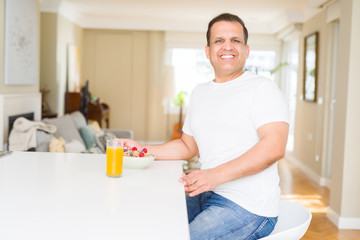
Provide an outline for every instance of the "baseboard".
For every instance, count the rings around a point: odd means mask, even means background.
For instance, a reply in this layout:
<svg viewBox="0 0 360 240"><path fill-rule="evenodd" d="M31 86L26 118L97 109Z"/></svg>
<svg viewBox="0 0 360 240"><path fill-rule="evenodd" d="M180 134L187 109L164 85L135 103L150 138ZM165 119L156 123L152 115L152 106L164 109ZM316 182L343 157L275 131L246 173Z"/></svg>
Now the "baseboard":
<svg viewBox="0 0 360 240"><path fill-rule="evenodd" d="M317 183L321 186L325 186L329 188L330 184L330 181L327 179L321 176L315 172L310 168L298 160L292 153L288 152L287 151L285 158L286 159L291 163L298 168L314 181Z"/></svg>
<svg viewBox="0 0 360 240"><path fill-rule="evenodd" d="M330 180L326 178L322 177L307 166L298 160L292 153L288 152L287 152L285 157L288 161L301 170L305 174L310 178L320 185L328 187L330 190ZM332 222L340 229L347 229L360 230L360 218L342 217L341 217L333 210L329 207L327 209L327 216L330 220Z"/></svg>
<svg viewBox="0 0 360 240"><path fill-rule="evenodd" d="M336 225L338 229L345 229L360 230L360 218L342 217L339 216L334 210L329 207L328 206L327 212L327 216L330 220L332 222Z"/></svg>

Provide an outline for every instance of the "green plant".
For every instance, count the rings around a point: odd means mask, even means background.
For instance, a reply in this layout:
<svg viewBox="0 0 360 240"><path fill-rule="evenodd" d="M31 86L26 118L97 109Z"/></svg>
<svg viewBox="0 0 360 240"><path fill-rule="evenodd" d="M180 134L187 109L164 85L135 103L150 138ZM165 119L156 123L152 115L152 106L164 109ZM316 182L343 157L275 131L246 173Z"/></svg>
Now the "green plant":
<svg viewBox="0 0 360 240"><path fill-rule="evenodd" d="M174 98L173 101L172 101L175 106L178 106L183 107L185 102L185 97L186 97L188 93L185 91L181 91L176 95L178 96Z"/></svg>
<svg viewBox="0 0 360 240"><path fill-rule="evenodd" d="M283 67L289 65L287 62L284 62L279 64L274 68L270 71L270 73L271 75L275 73L281 69Z"/></svg>

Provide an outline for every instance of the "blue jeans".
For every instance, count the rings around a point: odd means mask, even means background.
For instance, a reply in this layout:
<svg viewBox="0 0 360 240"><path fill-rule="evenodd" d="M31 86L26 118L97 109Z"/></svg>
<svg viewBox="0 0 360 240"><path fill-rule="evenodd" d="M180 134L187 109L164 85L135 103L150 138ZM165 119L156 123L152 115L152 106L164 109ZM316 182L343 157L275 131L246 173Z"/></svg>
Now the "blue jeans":
<svg viewBox="0 0 360 240"><path fill-rule="evenodd" d="M248 211L230 200L229 200L211 191L192 197L186 196L188 216L190 230L191 240L211 240L215 239L220 240L241 240L239 239L251 240L264 237L270 234L273 230L277 221L277 217L267 217L259 216Z"/></svg>

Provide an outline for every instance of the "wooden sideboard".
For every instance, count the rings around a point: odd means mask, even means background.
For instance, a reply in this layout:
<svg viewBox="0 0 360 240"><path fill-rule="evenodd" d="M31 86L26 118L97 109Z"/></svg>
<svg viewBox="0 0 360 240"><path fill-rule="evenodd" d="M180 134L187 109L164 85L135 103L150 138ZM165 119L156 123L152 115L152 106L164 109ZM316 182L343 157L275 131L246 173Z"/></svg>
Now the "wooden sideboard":
<svg viewBox="0 0 360 240"><path fill-rule="evenodd" d="M88 119L91 120L95 120L99 123L100 127L103 127L103 122L104 120L106 124L106 128L109 128L109 120L110 110L109 106L105 103L101 103L98 99L95 103L89 102L88 107ZM65 95L65 113L70 113L76 111L80 109L81 101L81 93L79 92L66 92Z"/></svg>
<svg viewBox="0 0 360 240"><path fill-rule="evenodd" d="M76 111L80 109L81 101L81 93L79 92L66 92L65 95L65 113L70 113Z"/></svg>
<svg viewBox="0 0 360 240"><path fill-rule="evenodd" d="M57 113L49 112L42 112L42 119L47 118L56 118L58 114Z"/></svg>
<svg viewBox="0 0 360 240"><path fill-rule="evenodd" d="M88 119L92 120L96 120L99 124L101 128L102 127L102 123L104 120L106 124L106 128L109 128L109 115L110 110L108 105L105 103L100 103L98 100L95 104L91 103L88 104Z"/></svg>

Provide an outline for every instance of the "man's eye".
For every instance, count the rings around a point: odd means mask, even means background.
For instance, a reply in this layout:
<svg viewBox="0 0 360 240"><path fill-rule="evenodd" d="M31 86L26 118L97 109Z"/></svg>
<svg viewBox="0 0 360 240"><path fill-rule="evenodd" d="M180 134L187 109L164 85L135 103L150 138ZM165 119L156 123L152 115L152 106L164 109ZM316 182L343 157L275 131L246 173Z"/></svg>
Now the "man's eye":
<svg viewBox="0 0 360 240"><path fill-rule="evenodd" d="M222 43L224 41L220 39L217 40L215 40L215 43Z"/></svg>
<svg viewBox="0 0 360 240"><path fill-rule="evenodd" d="M237 43L241 43L240 40L234 39L233 42Z"/></svg>

